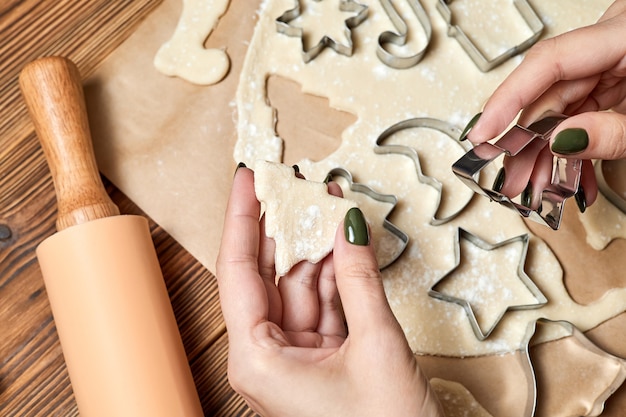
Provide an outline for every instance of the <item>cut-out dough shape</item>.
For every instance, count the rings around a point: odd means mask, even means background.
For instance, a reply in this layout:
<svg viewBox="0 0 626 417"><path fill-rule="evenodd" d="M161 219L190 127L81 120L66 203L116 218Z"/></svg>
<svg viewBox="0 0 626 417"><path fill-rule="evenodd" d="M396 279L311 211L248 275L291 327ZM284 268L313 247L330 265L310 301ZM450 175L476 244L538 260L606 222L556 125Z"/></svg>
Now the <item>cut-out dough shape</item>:
<svg viewBox="0 0 626 417"><path fill-rule="evenodd" d="M538 399L535 417L561 417L598 416L603 412L605 402L626 379L626 361L605 352L592 343L586 336L570 323L561 321L538 320L536 334L549 327L561 327L568 335L558 340L543 344L533 345L529 352L537 381ZM551 393L543 397L541 393ZM534 342L535 336L530 341Z"/></svg>
<svg viewBox="0 0 626 417"><path fill-rule="evenodd" d="M299 17L302 11L300 3L301 0L295 0L296 4L294 8L286 11L276 20L276 25L277 31L288 36L301 38L302 44L302 56L305 63L309 62L319 55L324 48L328 47L345 56L351 56L353 52L352 30L366 19L368 12L368 7L352 0L340 0L338 11L345 12L352 12L354 15L344 21L346 44L344 44L331 37L326 35L321 38L317 44L308 49L305 45L305 32L301 27L292 26L291 22ZM318 2L323 0L309 0Z"/></svg>
<svg viewBox="0 0 626 417"><path fill-rule="evenodd" d="M431 225L441 225L451 220L459 214L469 203L473 197L473 193L465 190L465 195L455 195L456 199L455 204L458 208L448 215L442 215L440 211L443 194L444 192L443 179L438 179L424 174L421 166L420 157L415 149L409 146L388 144L384 144L388 138L401 131L409 129L432 129L440 132L448 136L455 145L458 145L459 150L464 153L469 150L469 145L465 145L457 140L461 133L458 128L441 120L430 118L412 118L397 123L391 126L381 133L377 139L374 152L378 154L387 154L392 153L405 155L412 159L415 165L418 179L421 183L428 185L435 189L438 193L436 204L436 210L430 222ZM480 173L474 177L478 182ZM448 176L454 180L453 176L449 171Z"/></svg>
<svg viewBox="0 0 626 417"><path fill-rule="evenodd" d="M464 308L476 337L480 340L486 339L508 311L538 308L546 304L548 301L524 270L525 261L530 237L526 234L511 238L495 244L491 244L468 232L462 228L458 228L455 250L456 266L431 287L429 295L440 300L457 304ZM515 278L506 274L511 270L515 270ZM514 245L522 247L516 249ZM506 250L510 246L511 251Z"/></svg>
<svg viewBox="0 0 626 417"><path fill-rule="evenodd" d="M177 76L197 85L209 85L217 83L225 77L230 67L230 61L226 52L219 49L204 49L204 42L215 27L219 19L226 11L230 0L184 0L180 18L172 38L161 46L154 59L154 64L157 70L168 76Z"/></svg>
<svg viewBox="0 0 626 417"><path fill-rule="evenodd" d="M339 177L343 178L347 183L348 190L344 190L344 195L348 192L353 192L361 194L374 201L385 203L391 207L384 215L384 219L377 218L377 222L371 225L372 240L376 246L376 253L379 266L381 270L393 264L403 253L409 241L408 235L401 230L389 220L389 218L397 205L398 201L396 196L388 194L382 194L377 192L370 187L359 183L355 183L350 172L342 168L335 168L329 172L329 176L335 180ZM378 230L383 229L395 237L395 244L385 245L385 247L380 247L384 240ZM373 214L366 210L366 206L353 195L352 199L358 201L361 208L371 223Z"/></svg>
<svg viewBox="0 0 626 417"><path fill-rule="evenodd" d="M308 181L296 177L293 168L283 164L261 161L255 163L255 190L257 197L265 206L265 231L267 236L273 238L276 244L275 261L276 274L284 276L294 265L305 259L313 263L318 262L331 252L333 247L337 228L350 208L357 206L355 202L328 194L327 184Z"/></svg>

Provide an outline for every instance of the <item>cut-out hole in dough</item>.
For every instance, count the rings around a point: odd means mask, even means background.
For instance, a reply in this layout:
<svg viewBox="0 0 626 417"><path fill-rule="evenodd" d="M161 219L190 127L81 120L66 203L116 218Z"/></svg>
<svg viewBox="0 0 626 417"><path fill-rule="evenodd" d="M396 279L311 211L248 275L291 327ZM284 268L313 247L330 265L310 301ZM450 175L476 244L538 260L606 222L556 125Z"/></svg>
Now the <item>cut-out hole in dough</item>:
<svg viewBox="0 0 626 417"><path fill-rule="evenodd" d="M354 115L331 108L328 104L328 99L303 93L299 84L283 77L273 75L267 78L267 95L270 105L275 109L277 121L276 132L284 141L284 149L283 160L288 166L306 158L316 162L322 160L337 149L341 142L341 133L358 119Z"/></svg>

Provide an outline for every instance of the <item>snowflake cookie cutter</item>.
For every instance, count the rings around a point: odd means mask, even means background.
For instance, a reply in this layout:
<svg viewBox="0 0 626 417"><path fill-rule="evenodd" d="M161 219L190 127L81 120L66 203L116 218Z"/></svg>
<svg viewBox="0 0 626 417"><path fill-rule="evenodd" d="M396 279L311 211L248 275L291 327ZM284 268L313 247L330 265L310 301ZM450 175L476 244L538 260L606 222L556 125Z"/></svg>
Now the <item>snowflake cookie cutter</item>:
<svg viewBox="0 0 626 417"><path fill-rule="evenodd" d="M390 0L380 0L385 11L397 32L389 31L383 32L379 35L377 49L377 56L383 63L390 67L397 69L406 69L414 66L423 59L430 44L432 36L432 26L428 15L419 0L408 0L409 4L414 12L426 35L426 44L423 49L412 55L404 56L397 55L389 51L385 46L391 43L400 46L405 46L409 30L406 22L400 15Z"/></svg>
<svg viewBox="0 0 626 417"><path fill-rule="evenodd" d="M456 139L462 134L457 127L439 119L423 117L421 118L411 118L394 124L381 133L377 138L374 150L375 154L399 154L407 156L412 159L415 165L418 181L435 189L438 193L438 199L436 203L437 208L429 223L430 225L437 226L448 222L460 214L471 200L471 198L456 211L447 216L443 217L439 215L443 186L440 181L423 173L419 156L416 150L412 147L401 145L383 145L386 139L398 132L406 129L425 128L438 131L446 135L465 152L469 151L469 145ZM478 172L473 175L473 180L478 182L480 174Z"/></svg>
<svg viewBox="0 0 626 417"><path fill-rule="evenodd" d="M454 37L476 65L483 72L487 72L501 64L512 57L524 51L536 43L541 36L544 29L544 25L540 18L527 0L513 0L514 5L532 32L532 35L521 43L510 48L501 54L491 59L488 58L459 26L453 23L453 19L452 12L448 6L453 0L438 0L436 7L439 12L445 20L448 26L448 36Z"/></svg>
<svg viewBox="0 0 626 417"><path fill-rule="evenodd" d="M475 192L517 212L523 216L556 230L560 227L565 201L576 194L579 184L582 164L582 160L553 157L553 162L551 182L541 192L541 203L538 208L534 210L522 204L517 198L514 200L494 189L481 186L475 178L476 174L503 154L513 157L528 146L535 146L538 150L548 145L552 132L560 122L564 120L567 116L558 115L543 118L527 127L516 125L506 132L494 143L485 142L477 145L452 165L452 169L459 179Z"/></svg>
<svg viewBox="0 0 626 417"><path fill-rule="evenodd" d="M339 11L352 12L356 14L344 21L347 45L343 44L328 36L323 36L317 44L306 50L304 39L304 32L303 28L291 26L289 23L300 16L302 12L300 0L295 0L295 7L286 11L275 20L277 31L291 37L300 37L302 45L302 53L303 61L307 63L314 59L327 47L331 48L338 53L349 57L352 56L354 47L352 39L352 30L365 20L368 14L368 6L351 0L340 0L339 5ZM323 0L310 0L319 2Z"/></svg>
<svg viewBox="0 0 626 417"><path fill-rule="evenodd" d="M524 268L529 242L529 235L525 233L494 244L489 243L477 236L459 227L455 239L455 266L430 287L428 295L436 299L447 302L457 304L463 308L468 318L471 327L477 339L483 341L488 338L507 312L511 311L535 309L544 306L548 301L546 297L526 273ZM465 239L482 250L487 251L494 250L512 243L518 242L522 242L522 247L520 259L517 270L517 275L522 283L535 299L537 303L514 305L510 305L500 313L492 325L486 329L482 328L471 304L468 300L457 297L441 292L436 289L441 283L448 280L461 265L461 239Z"/></svg>
<svg viewBox="0 0 626 417"><path fill-rule="evenodd" d="M354 182L352 174L344 168L338 167L333 169L328 173L327 178L330 179L334 177L342 177L349 185L351 191L365 195L373 200L388 204L392 207L389 212L385 215L382 227L396 237L400 242L400 248L395 255L391 257L389 261L379 266L379 269L382 270L390 266L404 253L409 241L409 236L392 223L389 218L395 209L399 199L394 195L390 194L382 194L377 192L370 187L364 184Z"/></svg>

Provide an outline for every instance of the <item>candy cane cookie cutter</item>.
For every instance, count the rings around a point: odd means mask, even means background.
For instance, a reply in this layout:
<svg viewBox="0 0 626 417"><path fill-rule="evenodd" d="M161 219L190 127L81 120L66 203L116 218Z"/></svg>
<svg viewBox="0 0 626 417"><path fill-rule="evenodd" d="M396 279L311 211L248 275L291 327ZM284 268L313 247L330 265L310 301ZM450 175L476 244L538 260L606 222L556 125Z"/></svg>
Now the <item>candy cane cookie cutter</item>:
<svg viewBox="0 0 626 417"><path fill-rule="evenodd" d="M389 219L395 208L398 203L398 199L395 195L389 194L382 194L377 192L370 187L364 184L354 182L352 174L348 170L338 167L333 169L328 173L327 178L330 179L334 177L342 177L348 184L351 191L365 195L373 200L388 204L392 207L386 215L383 221L383 228L392 234L399 240L400 244L399 248L390 260L379 266L380 271L390 266L400 257L407 247L409 240L409 236L392 223Z"/></svg>
<svg viewBox="0 0 626 417"><path fill-rule="evenodd" d="M352 56L354 47L352 39L352 30L365 20L368 14L368 6L356 2L352 0L340 0L339 5L339 11L352 12L356 14L344 21L347 44L343 44L328 36L323 36L317 44L306 50L304 32L303 28L290 25L290 22L299 17L302 13L301 0L295 0L295 7L286 11L275 20L277 31L291 37L300 37L302 45L302 56L305 63L307 63L314 59L321 53L324 48L328 47L345 56ZM309 0L318 2L322 0Z"/></svg>
<svg viewBox="0 0 626 417"><path fill-rule="evenodd" d="M471 327L477 339L481 341L487 339L500 322L506 313L510 311L534 309L542 307L547 303L547 299L540 290L526 273L524 268L529 244L529 235L525 234L519 235L497 243L493 244L487 242L476 235L464 229L459 227L455 239L455 266L434 284L428 291L429 296L447 302L456 304L462 307L466 313ZM491 251L513 243L520 242L523 244L517 269L517 275L519 279L536 300L535 303L527 304L509 305L501 311L491 326L485 329L482 328L471 304L468 300L445 293L437 289L442 283L452 278L455 272L461 265L461 240L466 240L475 246L485 251ZM493 277L495 281L498 277Z"/></svg>
<svg viewBox="0 0 626 417"><path fill-rule="evenodd" d="M531 36L519 44L508 49L501 54L491 59L485 55L463 30L459 25L454 24L452 12L448 6L453 0L438 0L436 7L439 12L445 20L448 26L448 36L455 38L479 69L483 72L487 72L501 64L512 57L524 51L537 42L541 36L544 29L544 25L540 18L527 0L513 0L513 3L524 20L532 32Z"/></svg>
<svg viewBox="0 0 626 417"><path fill-rule="evenodd" d="M386 46L391 43L400 46L406 46L409 29L406 22L400 15L390 0L380 0L381 4L397 32L387 31L381 33L378 38L377 55L380 60L388 66L397 69L406 69L415 66L425 55L432 38L432 26L428 15L419 0L407 0L424 30L426 38L426 43L423 49L412 55L403 56L390 52Z"/></svg>
<svg viewBox="0 0 626 417"><path fill-rule="evenodd" d="M552 133L558 124L564 120L566 116L559 115L544 118L526 127L516 124L494 143L485 142L477 145L452 165L452 170L463 183L476 192L500 204L517 212L521 215L555 230L559 229L563 213L565 201L570 197L574 196L578 189L581 172L582 161L578 159L572 159L553 157L551 182L542 190L536 190L534 185L533 192L541 191L541 203L538 208L534 210L522 204L519 195L513 199L491 188L482 186L475 180L475 175L501 155L505 154L511 157L518 155L522 150L530 146L540 149L548 145Z"/></svg>
<svg viewBox="0 0 626 417"><path fill-rule="evenodd" d="M447 216L441 216L440 210L443 188L442 182L433 177L428 176L423 173L420 161L420 157L415 149L409 146L391 144L386 146L384 142L396 133L406 129L426 128L438 131L448 136L454 144L460 147L463 152L469 151L469 145L464 142L460 142L456 139L460 136L461 132L457 127L445 121L438 119L426 117L420 118L411 118L394 124L381 133L377 138L374 150L375 154L399 154L407 156L412 159L415 165L418 181L435 189L438 193L438 197L436 203L437 208L430 221L429 224L436 226L446 223L454 218L469 204L471 197L457 210ZM479 181L480 172L477 172L471 176L475 181Z"/></svg>

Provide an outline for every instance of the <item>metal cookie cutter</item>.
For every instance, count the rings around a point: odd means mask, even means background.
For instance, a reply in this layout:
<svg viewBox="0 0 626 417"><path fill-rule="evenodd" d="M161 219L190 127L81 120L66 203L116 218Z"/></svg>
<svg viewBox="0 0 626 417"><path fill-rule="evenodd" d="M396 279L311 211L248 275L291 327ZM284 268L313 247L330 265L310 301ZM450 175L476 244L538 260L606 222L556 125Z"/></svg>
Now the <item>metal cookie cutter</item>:
<svg viewBox="0 0 626 417"><path fill-rule="evenodd" d="M419 0L408 0L409 3L420 23L424 29L426 37L426 44L423 49L415 54L408 56L401 56L395 55L386 49L386 45L390 43L400 46L406 45L408 33L408 27L406 22L399 14L391 2L391 0L380 0L383 7L395 28L397 32L387 31L380 34L378 39L377 54L378 58L385 64L390 67L397 69L405 69L416 65L424 56L430 43L432 35L432 26L428 15Z"/></svg>
<svg viewBox="0 0 626 417"><path fill-rule="evenodd" d="M339 176L343 178L348 182L350 190L359 193L363 194L372 199L381 202L390 204L392 206L391 210L387 213L383 222L383 227L393 235L400 241L400 246L398 251L391 257L389 261L379 266L381 270L385 269L396 261L400 257L407 247L409 240L409 236L392 223L389 219L389 217L395 208L398 202L396 195L378 193L368 186L360 183L355 183L350 172L343 168L338 167L332 170L328 173L328 177L334 177Z"/></svg>
<svg viewBox="0 0 626 417"><path fill-rule="evenodd" d="M491 244L483 240L477 236L459 227L455 241L455 266L432 286L427 294L432 297L444 301L457 304L464 308L475 336L482 341L489 337L503 317L508 311L534 309L541 307L547 303L547 299L526 273L524 268L529 242L529 235L525 234L517 236L495 244ZM460 247L461 239L465 239L481 249L485 251L490 251L515 242L522 242L523 245L517 271L518 277L537 301L536 303L524 305L510 305L501 312L490 328L486 329L482 329L479 322L469 301L465 299L460 298L440 292L436 289L441 283L450 278L453 273L461 265L461 251ZM496 276L493 280L497 280Z"/></svg>
<svg viewBox="0 0 626 417"><path fill-rule="evenodd" d="M521 43L510 48L501 54L491 59L484 54L459 26L453 23L452 13L448 5L454 0L438 0L437 9L446 21L448 26L448 35L455 38L481 71L486 72L496 67L512 57L524 51L534 44L540 37L544 28L544 24L534 10L527 0L512 0L520 14L526 22L533 33L531 36Z"/></svg>
<svg viewBox="0 0 626 417"><path fill-rule="evenodd" d="M530 145L542 148L547 145L554 129L567 116L550 116L533 123L527 128L515 125L493 144L485 142L476 146L452 165L453 172L469 187L476 192L517 212L523 216L557 230L560 226L565 200L575 194L578 188L581 172L582 160L554 157L553 162L551 183L541 190L541 203L538 209L534 210L523 205L518 201L514 201L507 196L490 188L484 188L475 180L475 175L499 156L503 154L513 157L525 148Z"/></svg>
<svg viewBox="0 0 626 417"><path fill-rule="evenodd" d="M284 12L281 16L276 19L276 27L278 32L291 37L297 37L301 38L303 50L302 56L305 63L309 62L319 55L324 48L329 47L339 53L346 56L351 56L353 52L352 34L351 30L360 24L367 18L368 10L367 6L356 2L352 0L341 0L339 4L339 10L347 12L353 12L357 14L345 20L345 33L348 44L345 45L328 36L323 36L317 44L309 49L305 49L304 38L304 32L303 28L291 26L289 23L301 15L301 11L300 0L295 0L295 7ZM313 1L323 1L321 0L310 0Z"/></svg>
<svg viewBox="0 0 626 417"><path fill-rule="evenodd" d="M466 153L469 150L464 143L457 140L461 132L458 128L444 121L437 119L424 117L408 119L397 123L389 127L378 136L374 150L375 154L401 154L409 157L414 161L419 182L430 186L438 192L438 199L436 203L437 208L429 223L434 226L443 224L451 220L455 217L469 204L471 197L455 212L443 218L439 213L439 210L443 188L442 183L435 178L425 175L422 170L419 156L416 150L412 147L401 145L383 145L386 139L398 132L405 129L420 128L426 128L435 130L445 134ZM472 175L476 181L479 181L479 172Z"/></svg>

